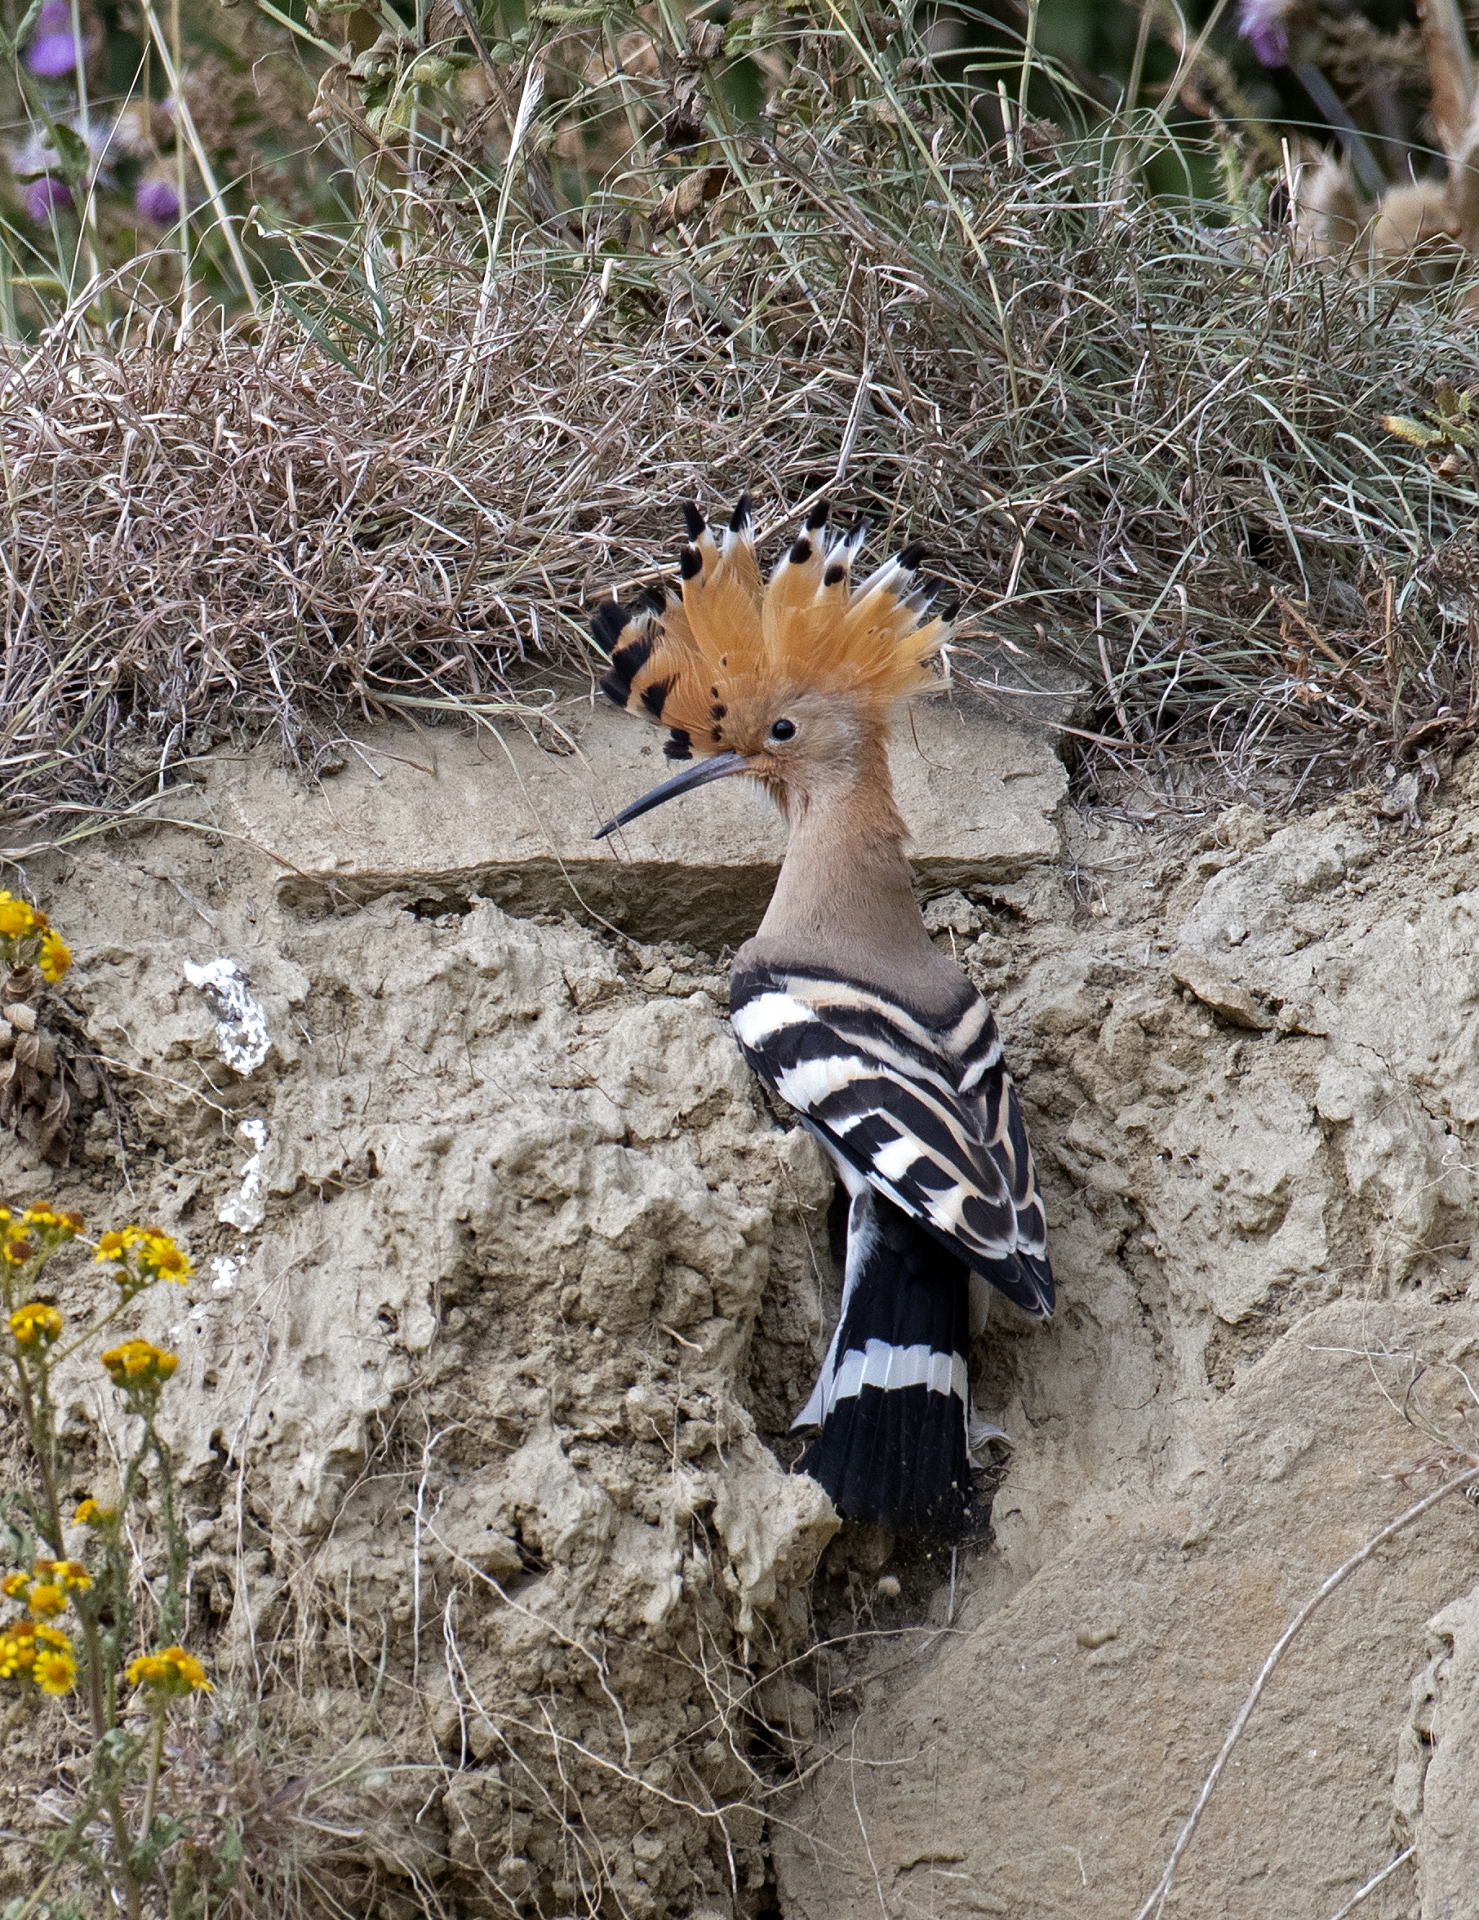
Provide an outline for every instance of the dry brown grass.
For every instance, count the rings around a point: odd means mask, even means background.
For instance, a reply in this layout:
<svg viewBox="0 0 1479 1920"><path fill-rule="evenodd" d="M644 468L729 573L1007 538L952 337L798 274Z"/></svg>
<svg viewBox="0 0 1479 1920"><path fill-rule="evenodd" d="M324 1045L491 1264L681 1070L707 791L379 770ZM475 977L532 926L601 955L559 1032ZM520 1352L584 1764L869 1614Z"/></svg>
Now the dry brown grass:
<svg viewBox="0 0 1479 1920"><path fill-rule="evenodd" d="M1065 664L1084 688L1089 774L1110 765L1282 801L1466 739L1479 721L1464 542L1479 500L1472 474L1436 471L1374 424L1379 413L1421 411L1438 377L1479 380L1473 337L1448 321L1462 285L1411 299L1299 263L1227 156L1228 197L1214 205L1151 198L1127 164L1124 130L986 149L928 68L910 82L843 16L805 42L760 137L717 136L677 160L636 156L575 214L541 218L529 177L513 169L497 256L486 272L489 213L453 171L428 184L416 244L361 235L376 285L340 264L283 299L256 335L177 338L162 312L105 346L74 311L37 344L8 349L0 407L5 482L3 804L12 851L89 828L104 810L144 801L205 745L269 728L309 768L348 722L391 711L431 714L469 702L535 710L593 677L584 616L598 594L657 580L671 558L678 500L755 491L771 524L823 490L876 519L879 544L928 534L970 617L954 670L988 686ZM1148 120L1134 129L1133 159L1181 151ZM567 98L538 137L552 145Z"/></svg>

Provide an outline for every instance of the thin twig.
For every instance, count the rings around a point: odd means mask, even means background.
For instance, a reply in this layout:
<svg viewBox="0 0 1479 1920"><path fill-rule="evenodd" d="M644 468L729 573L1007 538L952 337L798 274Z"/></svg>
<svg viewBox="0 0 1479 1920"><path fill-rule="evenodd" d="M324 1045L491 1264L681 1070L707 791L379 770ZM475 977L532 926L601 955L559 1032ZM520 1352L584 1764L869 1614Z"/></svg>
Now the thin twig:
<svg viewBox="0 0 1479 1920"><path fill-rule="evenodd" d="M1137 1911L1134 1920L1146 1920L1160 1909L1169 1893L1176 1867L1189 1845L1235 1745L1240 1738L1271 1675L1296 1636L1328 1598L1381 1547L1453 1493L1479 1480L1479 1464L1475 1464L1424 1498L1367 1541L1356 1553L1335 1570L1300 1610L1273 1647L1233 1723L1152 1892Z"/></svg>
<svg viewBox="0 0 1479 1920"><path fill-rule="evenodd" d="M1332 1920L1343 1920L1394 1872L1417 1852L1415 1845L1409 1845L1355 1892L1336 1914L1332 1916Z"/></svg>

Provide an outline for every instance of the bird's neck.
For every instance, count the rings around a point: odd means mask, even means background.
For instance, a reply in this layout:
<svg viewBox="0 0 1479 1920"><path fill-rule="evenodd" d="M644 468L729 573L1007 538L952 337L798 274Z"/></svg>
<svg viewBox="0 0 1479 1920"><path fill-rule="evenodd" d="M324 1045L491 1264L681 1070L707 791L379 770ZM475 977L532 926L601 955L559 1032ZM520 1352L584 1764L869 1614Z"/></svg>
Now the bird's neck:
<svg viewBox="0 0 1479 1920"><path fill-rule="evenodd" d="M936 958L915 901L909 864L904 851L908 832L894 802L884 736L870 737L858 761L856 782L849 789L828 791L792 806L788 847L775 890L757 935L757 942L795 959L833 966L860 980Z"/></svg>

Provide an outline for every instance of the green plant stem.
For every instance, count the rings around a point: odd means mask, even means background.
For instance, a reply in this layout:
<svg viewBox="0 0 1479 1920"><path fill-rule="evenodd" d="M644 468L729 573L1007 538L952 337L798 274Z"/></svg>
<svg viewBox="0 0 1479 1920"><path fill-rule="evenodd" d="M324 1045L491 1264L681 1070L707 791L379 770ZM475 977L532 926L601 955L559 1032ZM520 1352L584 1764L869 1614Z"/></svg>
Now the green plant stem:
<svg viewBox="0 0 1479 1920"><path fill-rule="evenodd" d="M181 275L181 332L189 327L192 302L189 206L186 161L186 140L181 137L188 108L182 89L183 66L181 54L179 0L171 0L171 49L175 78L175 153Z"/></svg>
<svg viewBox="0 0 1479 1920"><path fill-rule="evenodd" d="M104 1637L94 1616L83 1614L84 1638L88 1656L94 1725L102 1724L99 1740L117 1727L117 1700L114 1670L129 1618L126 1576L116 1577L116 1544L110 1543L108 1554L109 1568L114 1577L116 1622L113 1633L107 1637L106 1659ZM142 1920L142 1899L140 1886L132 1865L127 1823L116 1787L100 1796L110 1821L119 1857L119 1874L128 1920ZM120 1514L127 1504L120 1500Z"/></svg>
<svg viewBox="0 0 1479 1920"><path fill-rule="evenodd" d="M147 1841L152 1824L163 1750L165 1723L165 1703L159 1702L154 1713L154 1727L151 1745L144 1803L140 1820L139 1839L141 1844Z"/></svg>
<svg viewBox="0 0 1479 1920"><path fill-rule="evenodd" d="M184 89L181 67L152 0L140 0L149 33L169 81L175 103L176 138L187 140L252 313L260 313L260 299L236 229L236 223L224 204L223 193L199 135ZM180 212L182 244L188 270L187 208L182 197ZM182 325L190 318L182 305Z"/></svg>
<svg viewBox="0 0 1479 1920"><path fill-rule="evenodd" d="M54 1439L51 1430L46 1364L43 1360L35 1391L22 1355L15 1353L14 1362L23 1421L41 1475L49 1531L48 1542L59 1557L64 1551L62 1518L52 1458ZM143 1920L141 1891L129 1858L129 1835L120 1799L115 1790L103 1798L119 1851L119 1871L128 1920ZM82 1615L89 1670L89 1702L95 1737L100 1740L112 1725L108 1696L104 1695L102 1649L96 1619Z"/></svg>
<svg viewBox="0 0 1479 1920"><path fill-rule="evenodd" d="M87 1657L89 1684L89 1701L95 1739L99 1739L113 1726L115 1719L111 1686L105 1690L102 1653L102 1638L96 1618L79 1608Z"/></svg>
<svg viewBox="0 0 1479 1920"><path fill-rule="evenodd" d="M253 0L259 10L331 60L337 60L341 51L339 47L311 32L307 27L273 4L271 0Z"/></svg>
<svg viewBox="0 0 1479 1920"><path fill-rule="evenodd" d="M79 235L87 247L90 275L94 283L102 281L102 266L97 244L98 234L95 179L89 178L85 184L86 189L79 212ZM91 150L91 116L86 71L86 58L77 60L75 75L81 136ZM71 24L75 45L80 49L84 44L79 0L71 0Z"/></svg>
<svg viewBox="0 0 1479 1920"><path fill-rule="evenodd" d="M130 1294L121 1299L104 1315L90 1326L72 1342L55 1353L50 1359L49 1364L54 1366L78 1351L114 1321L134 1296Z"/></svg>
<svg viewBox="0 0 1479 1920"><path fill-rule="evenodd" d="M1123 99L1123 109L1127 122L1132 119L1137 106L1142 85L1145 54L1153 21L1154 9L1154 0L1143 0L1136 43Z"/></svg>
<svg viewBox="0 0 1479 1920"><path fill-rule="evenodd" d="M682 14L674 9L671 0L658 0L658 13L668 33L673 49L681 56L688 51L688 41Z"/></svg>
<svg viewBox="0 0 1479 1920"><path fill-rule="evenodd" d="M1122 125L1114 173L1116 195L1121 198L1128 193L1131 176L1139 164L1141 142L1134 135L1134 118L1142 85L1144 61L1155 10L1155 0L1143 0L1134 53L1122 103Z"/></svg>
<svg viewBox="0 0 1479 1920"><path fill-rule="evenodd" d="M16 60L12 64L22 101L29 116L43 124L50 138L45 143L61 156L61 147L56 137L56 124L35 84L26 71L23 62ZM78 229L78 242L80 246L88 220L93 198L90 188L84 197L84 206ZM69 300L75 291L76 249L74 249L72 263L63 287ZM59 275L62 270L60 237L53 208L50 225L58 246L57 261ZM90 239L89 252L96 273L97 267Z"/></svg>
<svg viewBox="0 0 1479 1920"><path fill-rule="evenodd" d="M145 1444L152 1452L159 1466L159 1493L161 1520L166 1539L167 1551L165 1595L160 1607L159 1626L160 1637L167 1642L177 1642L183 1631L183 1576L188 1560L188 1543L180 1531L175 1510L172 1455L167 1444L156 1432L152 1414L145 1414Z"/></svg>
<svg viewBox="0 0 1479 1920"><path fill-rule="evenodd" d="M27 1920L42 1909L47 1893L101 1806L107 1813L119 1846L122 1865L122 1888L128 1920L142 1920L141 1888L130 1863L127 1832L117 1794L98 1794L94 1790L74 1816L66 1832L56 1844L55 1863L19 1909L13 1913L12 1920Z"/></svg>
<svg viewBox="0 0 1479 1920"><path fill-rule="evenodd" d="M120 1857L120 1870L128 1920L142 1920L142 1906L141 1891L131 1863L129 1835L119 1796L116 1791L109 1795L105 1802Z"/></svg>
<svg viewBox="0 0 1479 1920"><path fill-rule="evenodd" d="M53 1440L47 1410L49 1405L46 1362L42 1361L35 1394L23 1356L17 1351L14 1358L22 1414L27 1436L38 1464L46 1507L48 1544L59 1558L64 1552L61 1513L52 1458Z"/></svg>
<svg viewBox="0 0 1479 1920"><path fill-rule="evenodd" d="M91 1793L74 1814L66 1830L54 1844L54 1863L22 1904L11 1912L10 1920L28 1920L42 1908L47 1894L70 1856L71 1849L86 1830L103 1802L96 1793Z"/></svg>
<svg viewBox="0 0 1479 1920"><path fill-rule="evenodd" d="M611 61L613 81L621 102L632 146L632 155L637 165L646 165L646 155L637 102L621 60L615 22L608 16L603 24L608 54Z"/></svg>
<svg viewBox="0 0 1479 1920"><path fill-rule="evenodd" d="M1021 121L1026 122L1029 86L1033 68L1040 7L1040 0L1029 0L1028 22L1022 57L1018 96L1018 109Z"/></svg>
<svg viewBox="0 0 1479 1920"><path fill-rule="evenodd" d="M1220 22L1230 0L1217 0L1194 42L1188 50L1183 39L1179 53L1177 70L1161 95L1167 102L1175 99L1186 79L1194 70L1212 34Z"/></svg>

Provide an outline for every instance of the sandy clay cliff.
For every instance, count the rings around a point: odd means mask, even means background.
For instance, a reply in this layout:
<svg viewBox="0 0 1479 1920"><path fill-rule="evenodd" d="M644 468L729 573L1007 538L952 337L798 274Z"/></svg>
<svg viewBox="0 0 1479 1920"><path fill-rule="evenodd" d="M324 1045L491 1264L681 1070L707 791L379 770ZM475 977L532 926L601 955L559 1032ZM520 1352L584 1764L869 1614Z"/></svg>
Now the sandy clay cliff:
<svg viewBox="0 0 1479 1920"><path fill-rule="evenodd" d="M579 752L519 732L366 735L313 785L264 754L208 760L158 824L35 865L27 878L77 949L65 992L113 1093L80 1103L71 1164L55 1170L8 1141L0 1185L81 1206L93 1222L152 1215L189 1241L197 1280L149 1299L145 1330L183 1355L170 1406L196 1552L191 1628L221 1677L223 1737L354 1778L355 1811L328 1872L347 1911L367 1915L888 1916L1131 1917L1149 1893L1243 1698L1279 1633L1329 1572L1445 1477L1479 1425L1479 890L1479 769L1464 766L1407 820L1359 795L1285 825L1244 805L1189 831L1075 812L1050 745L978 712L938 703L894 749L931 927L996 1000L1047 1190L1060 1311L1044 1329L999 1303L977 1354L977 1410L1005 1436L988 1447L991 1526L952 1557L843 1527L795 1459L787 1421L808 1390L836 1300L828 1173L812 1143L744 1072L725 1024L724 951L755 925L783 845L760 803L731 785L642 820L613 853L590 845L590 826L659 771L650 746L618 718L572 713ZM1366 1920L1458 1920L1479 1911L1479 1511L1458 1494L1385 1546L1314 1615L1271 1680L1179 1867L1165 1913L1328 1920L1401 1855L1355 1910ZM106 1480L117 1411L78 1371L67 1406L78 1484ZM42 1747L32 1724L4 1750L5 1828L35 1826ZM7 1840L8 1895L31 1856Z"/></svg>

